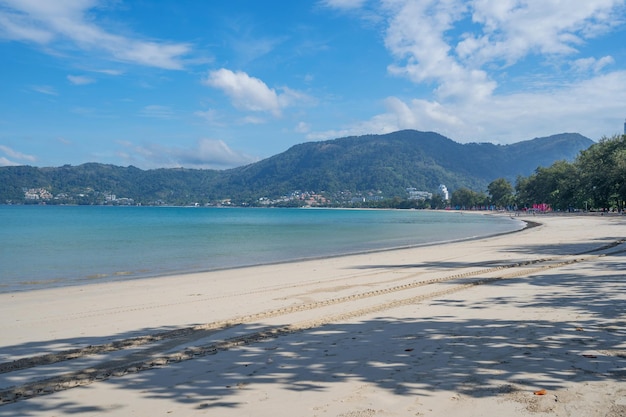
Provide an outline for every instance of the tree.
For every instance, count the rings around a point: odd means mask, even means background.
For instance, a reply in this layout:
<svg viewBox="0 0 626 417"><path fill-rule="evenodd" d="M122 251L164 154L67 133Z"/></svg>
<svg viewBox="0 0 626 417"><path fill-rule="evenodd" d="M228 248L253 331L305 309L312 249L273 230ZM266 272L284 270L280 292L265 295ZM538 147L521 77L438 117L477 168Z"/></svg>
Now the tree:
<svg viewBox="0 0 626 417"><path fill-rule="evenodd" d="M568 210L576 207L580 207L582 199L580 191L578 170L576 166L565 161L558 161L549 167L541 167L537 168L534 174L527 178L518 178L516 186L518 204L525 207L529 207L534 204L547 203L555 210Z"/></svg>
<svg viewBox="0 0 626 417"><path fill-rule="evenodd" d="M487 196L483 193L479 193L466 188L461 188L454 191L451 196L451 205L458 208L463 209L471 209L485 205L486 205L487 201Z"/></svg>
<svg viewBox="0 0 626 417"><path fill-rule="evenodd" d="M597 208L616 208L620 211L624 209L624 203L626 199L626 135L617 135L610 138L604 137L597 143L593 145L586 150L581 152L575 162L578 168L580 176L581 188L588 197L589 201Z"/></svg>
<svg viewBox="0 0 626 417"><path fill-rule="evenodd" d="M514 197L513 193L514 189L510 182L504 178L498 178L490 183L487 188L492 204L498 207L507 207L513 204Z"/></svg>
<svg viewBox="0 0 626 417"><path fill-rule="evenodd" d="M435 209L443 209L447 207L447 202L443 197L441 194L435 193L430 200L429 202L427 199L426 203L430 203L428 208Z"/></svg>

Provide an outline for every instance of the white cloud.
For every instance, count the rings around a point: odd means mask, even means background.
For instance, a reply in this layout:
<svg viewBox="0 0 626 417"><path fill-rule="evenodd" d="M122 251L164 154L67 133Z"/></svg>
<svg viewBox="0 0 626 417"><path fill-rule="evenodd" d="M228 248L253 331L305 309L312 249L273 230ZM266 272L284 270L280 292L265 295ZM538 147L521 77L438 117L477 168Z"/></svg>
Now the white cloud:
<svg viewBox="0 0 626 417"><path fill-rule="evenodd" d="M37 159L35 156L22 153L4 145L0 145L0 152L6 156L0 157L0 166L8 166L21 165L29 162L33 163L37 161Z"/></svg>
<svg viewBox="0 0 626 417"><path fill-rule="evenodd" d="M616 25L620 20L613 11L623 6L623 0L603 0L582 3L572 7L559 0L476 0L469 2L460 0L428 1L387 0L383 9L388 16L388 28L385 35L385 44L397 62L388 67L392 74L405 76L416 83L434 82L436 86L435 92L439 98L453 97L478 100L490 97L498 86L491 73L494 63L510 66L531 55L545 55L547 60L554 55L569 56L578 53L577 48L589 39ZM453 30L470 19L473 23L473 32L467 32L455 37ZM601 59L599 69L609 63L607 59Z"/></svg>
<svg viewBox="0 0 626 417"><path fill-rule="evenodd" d="M189 53L191 48L188 44L161 43L142 41L130 41L128 45L124 45L128 40L118 37L113 37L110 42L105 48L115 57L123 61L148 66L152 66L167 69L182 69L184 65L181 57Z"/></svg>
<svg viewBox="0 0 626 417"><path fill-rule="evenodd" d="M610 56L606 56L599 59L593 57L577 59L578 60L573 61L572 66L573 69L578 72L589 72L598 73L602 71L605 67L614 63L614 58Z"/></svg>
<svg viewBox="0 0 626 417"><path fill-rule="evenodd" d="M258 161L258 159L243 153L232 150L224 141L204 138L197 141L194 147L188 148L163 146L158 144L136 145L129 142L118 142L125 149L117 154L131 164L147 168L162 167L180 167L210 169L226 169L244 165Z"/></svg>
<svg viewBox="0 0 626 417"><path fill-rule="evenodd" d="M54 34L47 30L39 28L28 22L26 18L18 15L12 15L8 13L0 13L0 36L4 38L26 41L41 44L46 44L50 42L55 38Z"/></svg>
<svg viewBox="0 0 626 417"><path fill-rule="evenodd" d="M222 69L211 71L203 81L205 85L221 90L229 97L233 106L241 110L259 112L268 112L280 117L282 109L298 104L307 103L312 101L306 94L284 87L280 89L280 93L266 85L262 80L250 76L246 73L240 71L234 72L228 69L222 68Z"/></svg>
<svg viewBox="0 0 626 417"><path fill-rule="evenodd" d="M405 76L416 83L435 82L439 85L436 91L440 97L470 97L481 99L490 95L497 85L489 78L484 70L466 67L456 59L445 35L462 16L466 10L465 2L459 1L427 2L388 2L390 17L384 43L398 62L390 65L389 70L392 74Z"/></svg>
<svg viewBox="0 0 626 417"><path fill-rule="evenodd" d="M158 42L127 37L108 32L97 25L92 16L88 16L88 12L100 3L95 0L60 0L52 1L30 0L1 0L0 5L4 6L0 11L0 37L12 40L30 42L51 48L60 47L61 43L69 41L76 47L88 51L108 53L112 59L124 62L167 69L180 69L184 67L183 57L191 52L191 45L184 43Z"/></svg>
<svg viewBox="0 0 626 417"><path fill-rule="evenodd" d="M208 166L220 168L238 166L248 164L257 161L257 159L244 154L233 151L226 143L221 140L207 139L200 139L197 143L197 148L182 152L180 156L185 166L194 166L199 167Z"/></svg>
<svg viewBox="0 0 626 417"><path fill-rule="evenodd" d="M622 115L626 105L626 70L595 77L585 81L572 83L547 93L541 92L522 92L493 96L489 101L477 102L456 101L444 104L421 99L402 100L393 96L385 100L386 111L367 120L339 130L310 133L307 138L315 140L372 133L382 134L402 129L413 129L425 131L436 131L458 142L486 141L500 143L509 143L564 132L578 132L595 140L621 132L623 119L612 115ZM615 130L604 131L606 125L615 126Z"/></svg>
<svg viewBox="0 0 626 417"><path fill-rule="evenodd" d="M94 83L96 81L92 78L84 76L72 75L68 75L67 78L72 84L77 85L86 85Z"/></svg>
<svg viewBox="0 0 626 417"><path fill-rule="evenodd" d="M586 39L592 38L623 22L613 13L616 8L623 7L623 0L602 0L569 4L559 0L499 1L493 0L475 0L472 5L472 20L482 26L482 33L467 38L477 42L478 48L471 48L467 51L479 57L481 62L488 62L494 60L504 60L510 65L530 53L551 54L569 54L576 53L578 47L585 43Z"/></svg>
<svg viewBox="0 0 626 417"><path fill-rule="evenodd" d="M124 72L120 70L108 69L100 69L98 70L94 70L94 72L102 73L105 74L113 76L118 76L123 74Z"/></svg>
<svg viewBox="0 0 626 417"><path fill-rule="evenodd" d="M283 87L279 89L281 92L278 96L278 98L281 108L284 108L302 105L314 105L318 102L313 98L306 94L296 90L291 89L287 87Z"/></svg>
<svg viewBox="0 0 626 417"><path fill-rule="evenodd" d="M268 121L265 119L260 117L249 115L244 117L243 117L240 122L242 124L250 124L257 125L266 123Z"/></svg>
<svg viewBox="0 0 626 417"><path fill-rule="evenodd" d="M311 125L308 123L300 121L296 126L294 130L298 133L306 133L310 132L311 128Z"/></svg>
<svg viewBox="0 0 626 417"><path fill-rule="evenodd" d="M327 139L332 137L387 132L408 128L437 131L459 141L485 140L506 143L540 135L574 130L595 139L614 132L603 132L607 125L621 127L618 117L626 106L626 72L607 72L616 61L610 56L581 56L588 43L624 24L624 0L602 0L578 3L574 6L559 0L384 0L378 12L386 18L384 42L394 61L387 67L390 74L405 78L431 92L414 98L389 97L384 101L385 111L367 120L355 123L342 129L308 134L310 139Z"/></svg>
<svg viewBox="0 0 626 417"><path fill-rule="evenodd" d="M385 35L385 44L397 62L389 67L392 73L404 75L416 83L435 81L438 85L437 91L442 97L462 94L465 88L468 96L487 97L495 90L496 84L489 76L485 65L499 63L510 66L532 54L549 56L556 55L569 56L578 52L578 48L588 40L622 23L616 10L625 6L623 0L602 0L578 4L574 7L565 4L560 0L476 0L469 2L458 0L434 1L387 0L382 11L388 15L388 28ZM453 30L471 18L474 30L455 37Z"/></svg>
<svg viewBox="0 0 626 417"><path fill-rule="evenodd" d="M50 95L54 95L54 96L58 95L58 94L54 88L55 87L44 85L39 85L35 86L31 86L32 90L42 94Z"/></svg>
<svg viewBox="0 0 626 417"><path fill-rule="evenodd" d="M204 82L207 85L221 90L230 98L233 105L239 109L253 111L265 111L274 113L276 115L280 115L280 105L278 95L275 90L271 89L262 81L243 72L235 72L223 68L218 70L210 72Z"/></svg>
<svg viewBox="0 0 626 417"><path fill-rule="evenodd" d="M16 166L20 165L20 164L10 160L5 157L0 157L0 166Z"/></svg>

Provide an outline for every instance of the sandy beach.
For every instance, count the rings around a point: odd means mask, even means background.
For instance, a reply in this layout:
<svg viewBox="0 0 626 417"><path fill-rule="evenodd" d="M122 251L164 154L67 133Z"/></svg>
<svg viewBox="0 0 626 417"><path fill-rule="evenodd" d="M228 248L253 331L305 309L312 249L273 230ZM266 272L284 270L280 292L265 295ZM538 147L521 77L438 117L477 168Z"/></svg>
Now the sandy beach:
<svg viewBox="0 0 626 417"><path fill-rule="evenodd" d="M615 215L546 216L521 217L541 224L516 233L456 243L212 272L24 292L0 294L0 416L318 416L347 417L410 416L626 416L626 217Z"/></svg>

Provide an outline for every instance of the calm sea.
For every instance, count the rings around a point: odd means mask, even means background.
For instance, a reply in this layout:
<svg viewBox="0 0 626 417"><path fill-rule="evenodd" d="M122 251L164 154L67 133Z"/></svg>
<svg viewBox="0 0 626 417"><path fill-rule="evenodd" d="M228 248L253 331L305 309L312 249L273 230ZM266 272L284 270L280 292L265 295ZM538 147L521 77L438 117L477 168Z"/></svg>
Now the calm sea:
<svg viewBox="0 0 626 417"><path fill-rule="evenodd" d="M466 215L446 212L383 210L208 208L148 207L33 206L0 206L0 293L68 285L79 285L106 280L119 280L287 261L427 244L509 232L523 228L522 222L501 216Z"/></svg>

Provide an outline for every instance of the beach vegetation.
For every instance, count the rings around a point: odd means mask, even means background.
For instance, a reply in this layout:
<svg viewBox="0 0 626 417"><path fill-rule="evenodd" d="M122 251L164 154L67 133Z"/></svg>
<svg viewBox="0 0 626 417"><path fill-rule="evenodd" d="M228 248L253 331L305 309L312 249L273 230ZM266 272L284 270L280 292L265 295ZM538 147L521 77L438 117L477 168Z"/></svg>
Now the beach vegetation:
<svg viewBox="0 0 626 417"><path fill-rule="evenodd" d="M579 179L575 165L566 161L558 161L548 167L539 167L531 176L524 178L518 178L516 186L516 199L519 207L530 207L534 204L541 203L549 204L554 210L569 210L580 207L581 197Z"/></svg>
<svg viewBox="0 0 626 417"><path fill-rule="evenodd" d="M500 208L504 208L511 207L514 203L514 188L512 184L505 178L501 177L493 181L489 184L487 188L490 199L491 205Z"/></svg>
<svg viewBox="0 0 626 417"><path fill-rule="evenodd" d="M473 209L484 208L489 205L489 199L487 195L482 192L478 192L471 190L467 188L461 188L454 191L451 196L451 206L458 209L467 210Z"/></svg>
<svg viewBox="0 0 626 417"><path fill-rule="evenodd" d="M571 211L580 209L584 210L623 211L626 200L626 135L617 135L610 137L605 137L585 150L582 150L572 163L563 160L555 162L550 166L537 168L534 173L527 177L518 177L515 187L516 193L516 203L521 207L530 207L534 204L541 203L549 204L555 210Z"/></svg>
<svg viewBox="0 0 626 417"><path fill-rule="evenodd" d="M581 188L588 200L597 208L615 208L622 212L624 208L624 203L626 199L626 135L618 135L611 137L604 137L597 143L593 145L586 150L582 151L574 163L577 167L580 178Z"/></svg>

